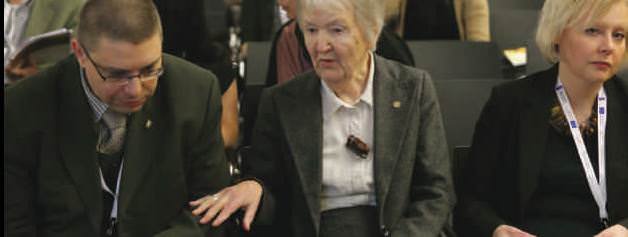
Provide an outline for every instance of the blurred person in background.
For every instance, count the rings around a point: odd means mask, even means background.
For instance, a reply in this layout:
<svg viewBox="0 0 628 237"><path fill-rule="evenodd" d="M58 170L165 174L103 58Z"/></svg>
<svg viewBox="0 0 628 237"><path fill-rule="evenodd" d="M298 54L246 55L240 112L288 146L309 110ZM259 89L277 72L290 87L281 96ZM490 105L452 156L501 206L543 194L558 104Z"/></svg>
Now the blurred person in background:
<svg viewBox="0 0 628 237"><path fill-rule="evenodd" d="M452 40L475 41L490 41L489 14L489 8L487 0L386 0L389 5L389 20L387 26L393 31L398 32L405 40Z"/></svg>
<svg viewBox="0 0 628 237"><path fill-rule="evenodd" d="M16 80L28 77L43 69L53 65L57 61L37 61L31 57L27 57L16 60L10 58L24 41L31 37L63 28L70 30L74 30L78 23L78 14L85 0L66 0L62 1L48 0L4 0L4 7L4 83L6 84ZM51 56L44 58L62 58L70 52L69 41L66 53L57 57Z"/></svg>

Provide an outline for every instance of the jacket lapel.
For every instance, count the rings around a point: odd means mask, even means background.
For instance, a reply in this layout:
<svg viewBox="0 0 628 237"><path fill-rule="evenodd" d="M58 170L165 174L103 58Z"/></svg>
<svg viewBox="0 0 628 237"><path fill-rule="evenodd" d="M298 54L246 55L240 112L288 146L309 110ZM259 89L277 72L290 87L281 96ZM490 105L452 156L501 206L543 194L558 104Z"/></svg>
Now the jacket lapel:
<svg viewBox="0 0 628 237"><path fill-rule="evenodd" d="M127 129L127 133L124 157L122 175L120 183L119 210L120 215L124 216L129 207L133 197L139 189L145 176L155 157L155 149L150 148L160 143L157 140L160 136L157 131L164 131L163 122L152 116L157 108L153 105L158 103L154 101L157 94L145 104L142 110L135 113L130 116L130 120Z"/></svg>
<svg viewBox="0 0 628 237"><path fill-rule="evenodd" d="M541 168L543 155L546 149L547 135L550 126L549 122L550 110L554 102L555 95L553 90L557 75L557 66L539 75L539 78L535 78L530 87L525 91L530 94L525 99L522 109L519 125L519 139L518 146L519 154L518 173L520 200L519 214L522 215L527 202L538 185L538 180Z"/></svg>
<svg viewBox="0 0 628 237"><path fill-rule="evenodd" d="M96 150L97 136L93 122L92 112L80 82L79 68L75 60L71 66L64 69L68 75L63 77L68 79L63 85L63 95L60 106L60 118L58 122L60 131L60 147L63 158L83 200L92 224L95 230L99 230L102 216L102 191L97 163ZM159 93L156 93L153 99L149 100L142 110L131 115L127 131L122 178L120 182L120 189L119 212L123 213L127 210L132 197L139 186L154 157L154 149L144 149L157 143L158 136L156 133L162 125L160 121L151 120L155 109L153 105L158 98ZM150 120L150 126L147 125Z"/></svg>
<svg viewBox="0 0 628 237"><path fill-rule="evenodd" d="M98 231L100 227L102 207L102 192L100 180L98 174L98 168L96 160L96 146L97 138L93 121L92 111L88 104L88 100L81 85L78 64L73 57L65 60L70 60L63 69L62 82L59 84L61 91L60 97L58 125L59 147L62 158L69 173L77 187L78 192L83 201L93 228Z"/></svg>
<svg viewBox="0 0 628 237"><path fill-rule="evenodd" d="M411 109L415 107L416 101L409 101L415 96L412 94L415 90L416 84L407 83L401 78L396 78L391 75L385 61L375 55L375 67L373 87L374 107L374 169L376 198L380 219L382 219L383 212L392 177L394 173L395 165L400 155L401 146L405 138L407 130L399 124L405 124Z"/></svg>
<svg viewBox="0 0 628 237"><path fill-rule="evenodd" d="M289 91L285 90L277 96L278 107L285 109L278 111L280 122L283 125L286 139L290 150L303 191L315 229L318 233L320 216L320 198L322 174L321 168L322 162L322 109L320 91L320 79L313 73L309 73L300 87L294 87L296 90Z"/></svg>
<svg viewBox="0 0 628 237"><path fill-rule="evenodd" d="M554 102L555 95L554 88L557 76L557 66L539 75L529 92L534 93L527 97L527 103L522 111L520 124L520 128L526 128L520 130L519 165L519 185L520 197L519 214L522 216L527 203L537 186L542 163L542 158L546 147L547 137L547 133L550 127L548 120L550 115L549 111ZM627 108L623 108L619 100L625 99L628 91L621 92L621 88L616 85L620 83L615 77L615 80L607 82L605 86L608 96L608 119L606 133L606 144L607 170L613 169L612 164L623 161L617 160L628 156L628 154L623 143L628 137L628 128L624 122L628 119ZM608 187L618 187L624 184L614 184L613 176L608 176ZM613 195L613 189L608 189L609 203L613 202L612 198L619 195Z"/></svg>

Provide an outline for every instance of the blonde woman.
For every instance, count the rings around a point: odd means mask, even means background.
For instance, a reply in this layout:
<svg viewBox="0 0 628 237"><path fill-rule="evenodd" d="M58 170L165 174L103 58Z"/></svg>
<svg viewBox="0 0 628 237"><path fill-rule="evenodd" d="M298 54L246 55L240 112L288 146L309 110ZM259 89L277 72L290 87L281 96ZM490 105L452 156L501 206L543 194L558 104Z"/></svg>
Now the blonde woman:
<svg viewBox="0 0 628 237"><path fill-rule="evenodd" d="M461 196L457 223L462 236L597 236L628 237L628 149L628 82L615 76L619 67L626 59L626 32L628 28L628 0L546 0L542 11L537 33L537 43L545 57L555 64L551 69L532 75L525 79L507 83L494 89L477 124L470 155L470 168L468 176L470 185Z"/></svg>

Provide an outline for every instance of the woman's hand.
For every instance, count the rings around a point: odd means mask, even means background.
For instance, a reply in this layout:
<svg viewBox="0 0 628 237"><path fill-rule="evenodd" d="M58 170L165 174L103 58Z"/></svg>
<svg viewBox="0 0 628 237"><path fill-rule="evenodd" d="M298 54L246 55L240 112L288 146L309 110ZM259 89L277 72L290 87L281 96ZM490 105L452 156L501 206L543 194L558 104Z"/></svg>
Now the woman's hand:
<svg viewBox="0 0 628 237"><path fill-rule="evenodd" d="M194 208L192 214L202 217L200 221L201 224L205 224L214 219L211 226L219 226L235 212L240 209L244 209L243 227L246 231L250 231L250 226L254 218L258 208L262 194L262 187L257 181L248 180L226 188L213 195L208 195L200 199L190 202L190 206Z"/></svg>
<svg viewBox="0 0 628 237"><path fill-rule="evenodd" d="M530 234L512 226L506 225L499 225L494 231L492 237L535 237L535 235Z"/></svg>
<svg viewBox="0 0 628 237"><path fill-rule="evenodd" d="M604 230L598 234L593 237L624 237L628 236L628 228L627 230L624 226L617 224L616 224Z"/></svg>

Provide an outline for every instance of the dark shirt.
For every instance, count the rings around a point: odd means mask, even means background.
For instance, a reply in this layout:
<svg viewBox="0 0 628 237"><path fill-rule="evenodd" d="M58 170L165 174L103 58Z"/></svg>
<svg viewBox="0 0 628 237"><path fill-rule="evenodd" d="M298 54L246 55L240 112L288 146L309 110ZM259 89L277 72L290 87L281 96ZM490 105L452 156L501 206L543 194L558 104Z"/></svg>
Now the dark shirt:
<svg viewBox="0 0 628 237"><path fill-rule="evenodd" d="M101 153L97 153L98 162L105 182L111 191L116 192L117 183L118 175L121 163L123 151L119 151L119 152L109 155ZM114 197L103 189L102 191L103 203L103 207L101 229L101 236L108 236L106 232L111 224L111 212L113 207Z"/></svg>
<svg viewBox="0 0 628 237"><path fill-rule="evenodd" d="M538 183L538 188L532 197L525 215L522 229L530 233L539 236L569 236L573 237L584 236L593 236L602 230L599 219L598 208L596 203L588 186L584 170L581 164L573 138L564 131L559 132L551 126L548 135L548 143ZM598 177L597 132L583 137L593 167Z"/></svg>
<svg viewBox="0 0 628 237"><path fill-rule="evenodd" d="M276 8L277 4L275 0L241 0L241 16L240 23L242 31L242 39L244 42L255 41L268 41L272 39L274 33L280 25L276 15Z"/></svg>
<svg viewBox="0 0 628 237"><path fill-rule="evenodd" d="M456 40L460 39L459 32L456 20L455 11L453 4L453 0L410 0L412 1L407 1L405 13L404 26L404 31L403 35L406 40L440 40L447 39Z"/></svg>

